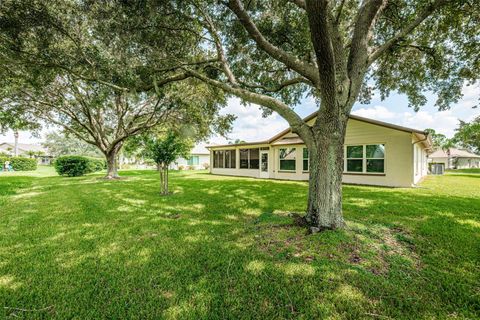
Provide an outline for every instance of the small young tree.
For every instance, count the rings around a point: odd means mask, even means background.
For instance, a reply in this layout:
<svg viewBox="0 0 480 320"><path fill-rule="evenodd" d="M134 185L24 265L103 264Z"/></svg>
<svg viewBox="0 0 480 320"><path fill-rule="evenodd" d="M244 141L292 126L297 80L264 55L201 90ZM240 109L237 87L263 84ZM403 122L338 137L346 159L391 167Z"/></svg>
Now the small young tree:
<svg viewBox="0 0 480 320"><path fill-rule="evenodd" d="M171 163L173 163L178 157L187 157L193 145L192 140L184 138L177 134L170 131L169 133L161 137L146 137L144 140L144 155L145 157L153 160L157 165L160 176L160 195L169 195L168 174L168 169Z"/></svg>

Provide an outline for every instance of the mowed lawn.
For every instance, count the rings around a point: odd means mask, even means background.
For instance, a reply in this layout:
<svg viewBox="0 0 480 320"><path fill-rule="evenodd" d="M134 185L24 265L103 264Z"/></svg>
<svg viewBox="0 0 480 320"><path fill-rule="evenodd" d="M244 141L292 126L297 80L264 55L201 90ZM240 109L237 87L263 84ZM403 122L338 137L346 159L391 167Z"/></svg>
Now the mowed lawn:
<svg viewBox="0 0 480 320"><path fill-rule="evenodd" d="M460 318L478 319L480 315L480 174L469 172L429 177L417 189L394 189L344 185L344 212L347 223L345 230L306 235L304 229L292 226L288 212L302 212L305 208L307 183L213 176L206 173L180 172L171 174L172 195L165 197L158 196L159 182L155 171L125 171L121 181L104 181L97 175L75 178L58 177L47 167L31 175L4 173L0 179L0 319L246 319L319 318L346 319L433 319Z"/></svg>

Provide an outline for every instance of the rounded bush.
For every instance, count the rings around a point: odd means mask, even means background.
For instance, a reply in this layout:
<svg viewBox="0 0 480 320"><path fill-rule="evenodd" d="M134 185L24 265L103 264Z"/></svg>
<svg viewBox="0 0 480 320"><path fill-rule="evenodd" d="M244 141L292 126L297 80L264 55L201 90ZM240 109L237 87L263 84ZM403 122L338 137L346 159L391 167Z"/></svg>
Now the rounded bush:
<svg viewBox="0 0 480 320"><path fill-rule="evenodd" d="M98 171L105 169L106 165L105 160L95 158L91 158L80 156L61 156L55 160L54 165L55 169L59 175L72 177L79 176Z"/></svg>
<svg viewBox="0 0 480 320"><path fill-rule="evenodd" d="M89 161L89 172L94 172L101 171L107 168L107 165L106 160L97 158L87 157L87 158Z"/></svg>
<svg viewBox="0 0 480 320"><path fill-rule="evenodd" d="M33 158L19 157L11 157L9 160L12 167L14 171L33 171L37 169L37 160Z"/></svg>

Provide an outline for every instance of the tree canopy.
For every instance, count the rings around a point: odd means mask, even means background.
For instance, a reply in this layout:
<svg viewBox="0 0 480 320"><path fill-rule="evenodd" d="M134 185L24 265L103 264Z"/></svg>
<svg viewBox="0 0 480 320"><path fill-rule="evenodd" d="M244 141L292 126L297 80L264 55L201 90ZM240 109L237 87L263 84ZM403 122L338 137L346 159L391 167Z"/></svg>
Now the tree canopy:
<svg viewBox="0 0 480 320"><path fill-rule="evenodd" d="M456 130L453 140L462 147L469 149L475 152L480 154L480 116L478 116L470 122L460 121L459 126Z"/></svg>

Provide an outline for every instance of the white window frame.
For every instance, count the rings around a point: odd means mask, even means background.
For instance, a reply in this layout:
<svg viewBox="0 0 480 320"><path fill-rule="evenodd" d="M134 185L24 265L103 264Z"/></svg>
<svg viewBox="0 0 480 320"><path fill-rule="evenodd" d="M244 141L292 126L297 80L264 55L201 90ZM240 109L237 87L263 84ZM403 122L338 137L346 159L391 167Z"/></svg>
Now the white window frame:
<svg viewBox="0 0 480 320"><path fill-rule="evenodd" d="M307 147L303 147L302 150L302 172L309 172L309 166L310 162L309 160L310 156L309 151ZM306 171L303 167L303 163L306 159L307 161L307 168ZM306 158L304 158L304 152L305 148L307 151L308 157Z"/></svg>

